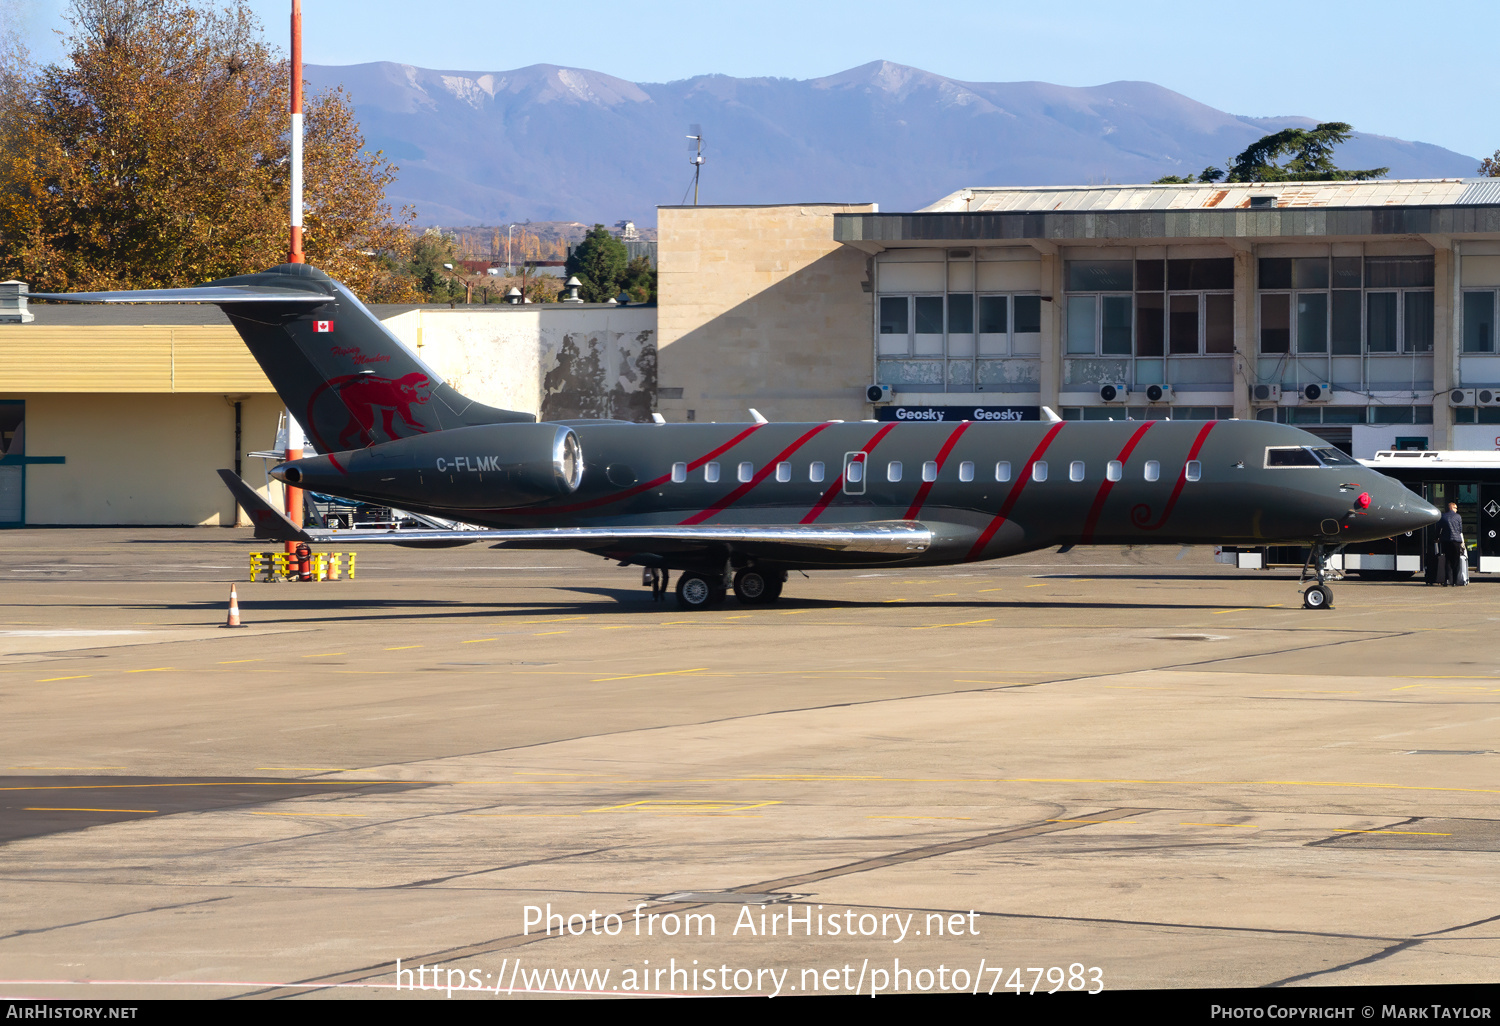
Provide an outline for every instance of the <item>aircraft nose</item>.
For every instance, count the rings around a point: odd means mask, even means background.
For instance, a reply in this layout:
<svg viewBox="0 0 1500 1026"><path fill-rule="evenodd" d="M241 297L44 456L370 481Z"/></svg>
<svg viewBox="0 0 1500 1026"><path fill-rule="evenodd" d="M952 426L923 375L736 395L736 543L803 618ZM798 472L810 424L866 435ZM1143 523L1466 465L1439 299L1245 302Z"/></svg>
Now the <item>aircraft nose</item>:
<svg viewBox="0 0 1500 1026"><path fill-rule="evenodd" d="M1391 526L1393 531L1410 532L1433 525L1441 518L1441 511L1411 491L1401 486L1387 490L1376 501L1382 519Z"/></svg>

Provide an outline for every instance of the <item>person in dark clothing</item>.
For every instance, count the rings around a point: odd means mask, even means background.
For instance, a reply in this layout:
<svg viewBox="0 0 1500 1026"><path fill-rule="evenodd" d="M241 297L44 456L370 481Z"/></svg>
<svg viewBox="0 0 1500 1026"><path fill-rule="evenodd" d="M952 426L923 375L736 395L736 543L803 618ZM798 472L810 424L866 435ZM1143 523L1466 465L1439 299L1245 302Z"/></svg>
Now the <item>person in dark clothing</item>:
<svg viewBox="0 0 1500 1026"><path fill-rule="evenodd" d="M1461 560L1464 555L1464 542L1461 518L1455 502L1449 502L1437 526L1437 537L1440 548L1446 558L1446 580L1442 581L1443 586L1462 584L1461 569Z"/></svg>

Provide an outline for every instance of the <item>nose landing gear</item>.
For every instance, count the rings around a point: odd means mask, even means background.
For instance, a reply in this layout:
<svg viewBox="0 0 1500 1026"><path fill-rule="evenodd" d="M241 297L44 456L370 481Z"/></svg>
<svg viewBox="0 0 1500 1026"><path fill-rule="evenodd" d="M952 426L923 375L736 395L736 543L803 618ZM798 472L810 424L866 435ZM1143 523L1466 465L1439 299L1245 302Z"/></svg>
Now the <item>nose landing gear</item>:
<svg viewBox="0 0 1500 1026"><path fill-rule="evenodd" d="M1325 564L1326 557L1325 544L1319 540L1314 540L1306 563L1299 578L1299 583L1304 582L1308 579L1310 567L1317 581L1303 592L1303 606L1307 609L1332 609L1333 598L1332 591L1325 582L1326 571Z"/></svg>

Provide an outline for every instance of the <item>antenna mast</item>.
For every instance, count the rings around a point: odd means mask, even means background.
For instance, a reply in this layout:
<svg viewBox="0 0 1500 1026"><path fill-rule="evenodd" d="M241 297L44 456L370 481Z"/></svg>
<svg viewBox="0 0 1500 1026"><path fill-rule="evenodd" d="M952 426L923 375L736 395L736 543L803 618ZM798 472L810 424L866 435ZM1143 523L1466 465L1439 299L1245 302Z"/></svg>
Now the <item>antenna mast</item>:
<svg viewBox="0 0 1500 1026"><path fill-rule="evenodd" d="M291 61L290 105L291 137L290 231L289 263L305 263L302 241L302 193L303 189L302 30L301 0L291 0Z"/></svg>
<svg viewBox="0 0 1500 1026"><path fill-rule="evenodd" d="M689 146L689 151L695 154L689 161L694 167L693 196L694 206L698 205L698 192L699 178L704 161L703 152L703 138L700 124L691 124L690 133L687 137L690 141Z"/></svg>

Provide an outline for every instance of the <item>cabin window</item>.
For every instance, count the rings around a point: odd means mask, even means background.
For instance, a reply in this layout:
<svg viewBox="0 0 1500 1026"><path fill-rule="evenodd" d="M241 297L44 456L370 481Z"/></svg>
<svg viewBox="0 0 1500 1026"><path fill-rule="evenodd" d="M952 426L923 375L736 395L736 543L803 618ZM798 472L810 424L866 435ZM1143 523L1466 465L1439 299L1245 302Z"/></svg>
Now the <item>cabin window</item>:
<svg viewBox="0 0 1500 1026"><path fill-rule="evenodd" d="M1032 466L1032 480L1038 482L1046 482L1048 474L1048 467L1046 461L1036 461Z"/></svg>
<svg viewBox="0 0 1500 1026"><path fill-rule="evenodd" d="M862 482L864 462L863 460L851 460L846 468L846 477L848 482L854 484Z"/></svg>
<svg viewBox="0 0 1500 1026"><path fill-rule="evenodd" d="M706 483L717 483L720 479L720 465L716 462L710 462L704 465L704 479Z"/></svg>
<svg viewBox="0 0 1500 1026"><path fill-rule="evenodd" d="M1085 463L1082 461L1071 461L1069 469L1069 479L1073 482L1080 482L1084 480L1085 474Z"/></svg>
<svg viewBox="0 0 1500 1026"><path fill-rule="evenodd" d="M922 474L922 480L925 482L936 482L938 474L938 464L934 461L927 461L923 463Z"/></svg>
<svg viewBox="0 0 1500 1026"><path fill-rule="evenodd" d="M780 483L785 483L791 481L792 469L792 465L788 462L781 462L777 464L775 475L776 481Z"/></svg>
<svg viewBox="0 0 1500 1026"><path fill-rule="evenodd" d="M1115 460L1107 462L1106 477L1109 482L1117 482L1121 480L1123 476L1123 465L1121 461Z"/></svg>
<svg viewBox="0 0 1500 1026"><path fill-rule="evenodd" d="M754 467L753 463L747 461L739 463L738 468L738 480L743 483L747 483L751 481L754 475Z"/></svg>
<svg viewBox="0 0 1500 1026"><path fill-rule="evenodd" d="M1160 465L1158 461L1150 460L1145 463L1144 470L1144 479L1149 482L1154 482L1159 480L1160 474Z"/></svg>
<svg viewBox="0 0 1500 1026"><path fill-rule="evenodd" d="M995 474L995 480L998 482L1008 482L1011 478L1011 467L1009 461L1001 461L996 463Z"/></svg>
<svg viewBox="0 0 1500 1026"><path fill-rule="evenodd" d="M892 461L888 463L887 476L889 482L899 482L902 478L902 463L899 461Z"/></svg>
<svg viewBox="0 0 1500 1026"><path fill-rule="evenodd" d="M819 461L815 461L810 464L809 475L809 480L814 483L819 483L824 480L825 472L825 466L823 462Z"/></svg>
<svg viewBox="0 0 1500 1026"><path fill-rule="evenodd" d="M973 482L975 467L973 462L969 461L962 461L959 467L959 480L962 482Z"/></svg>
<svg viewBox="0 0 1500 1026"><path fill-rule="evenodd" d="M684 462L673 463L671 474L671 481L674 483L682 483L686 481L687 475L687 464Z"/></svg>
<svg viewBox="0 0 1500 1026"><path fill-rule="evenodd" d="M1190 482L1195 482L1200 480L1201 476L1201 462L1196 460L1189 460L1186 466L1185 473L1185 479Z"/></svg>

